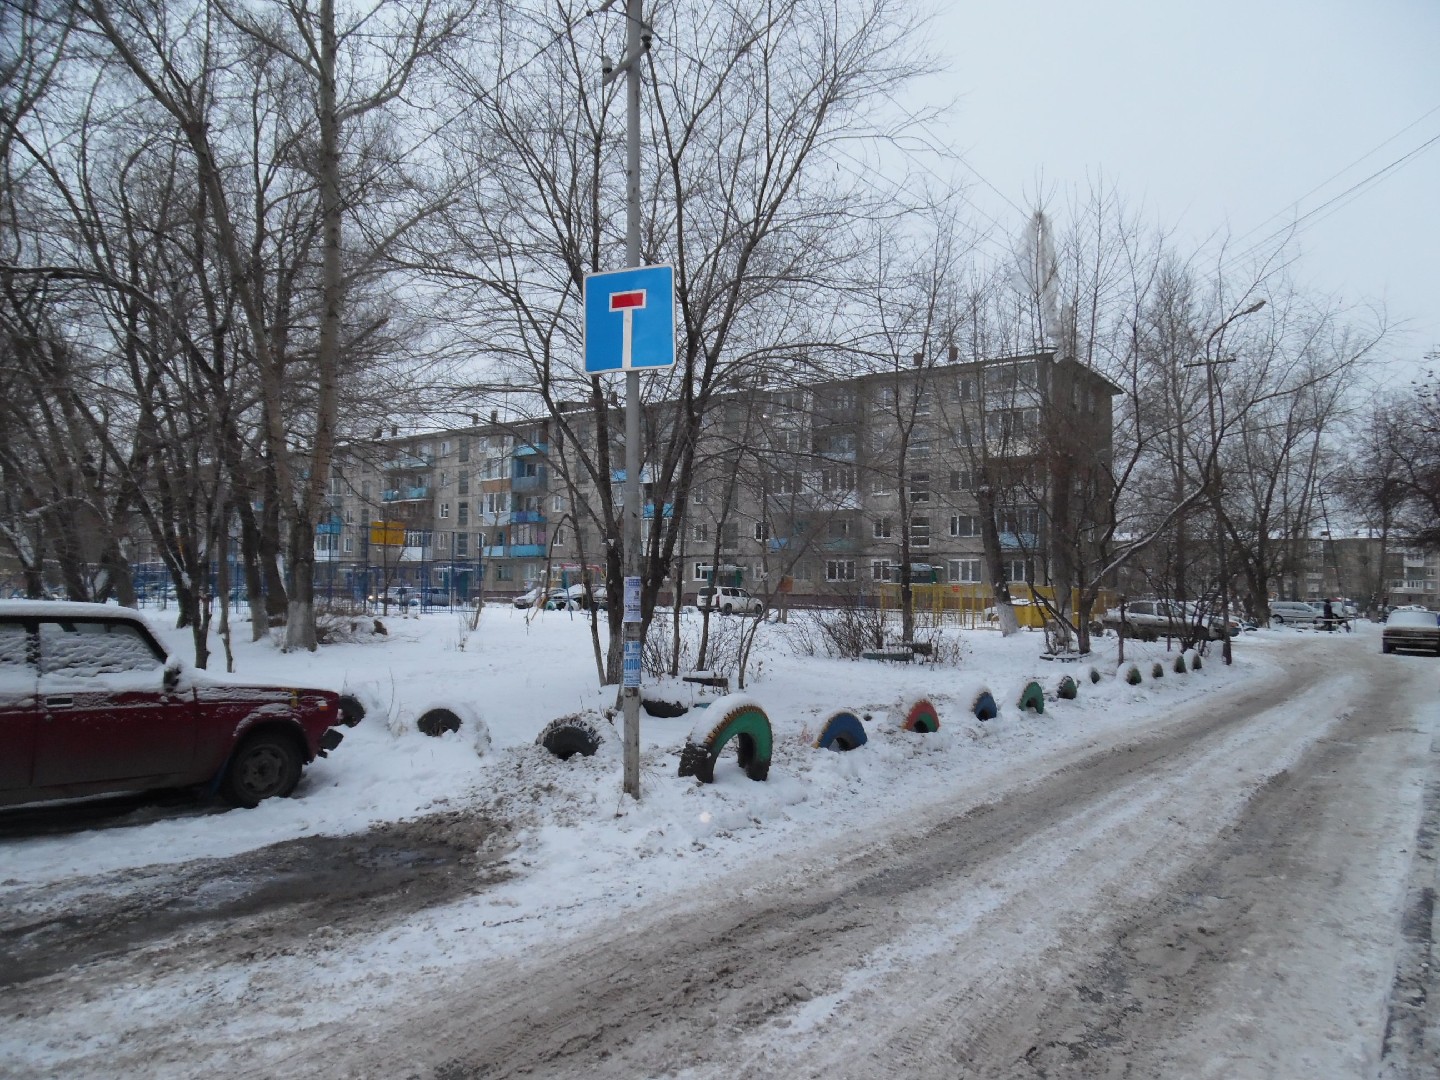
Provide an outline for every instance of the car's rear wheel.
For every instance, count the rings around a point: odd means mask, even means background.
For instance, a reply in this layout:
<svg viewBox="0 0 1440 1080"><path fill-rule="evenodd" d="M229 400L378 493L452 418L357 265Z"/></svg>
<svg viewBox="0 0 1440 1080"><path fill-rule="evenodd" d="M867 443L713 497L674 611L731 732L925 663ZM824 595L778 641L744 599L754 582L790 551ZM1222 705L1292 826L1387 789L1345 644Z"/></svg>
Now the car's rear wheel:
<svg viewBox="0 0 1440 1080"><path fill-rule="evenodd" d="M726 604L722 609L722 613L727 616L732 615L734 610L732 605Z"/></svg>
<svg viewBox="0 0 1440 1080"><path fill-rule="evenodd" d="M293 739L279 732L260 732L245 739L232 756L221 784L221 794L228 802L241 807L253 808L266 798L289 796L297 785L303 765L302 756Z"/></svg>

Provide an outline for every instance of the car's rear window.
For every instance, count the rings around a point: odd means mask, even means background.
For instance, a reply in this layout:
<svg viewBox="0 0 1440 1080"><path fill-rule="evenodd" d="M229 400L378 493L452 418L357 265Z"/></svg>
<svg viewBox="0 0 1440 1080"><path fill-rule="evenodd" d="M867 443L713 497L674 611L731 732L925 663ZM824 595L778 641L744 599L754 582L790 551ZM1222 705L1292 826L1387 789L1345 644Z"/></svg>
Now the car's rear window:
<svg viewBox="0 0 1440 1080"><path fill-rule="evenodd" d="M1418 611L1397 611L1390 614L1386 625L1408 627L1436 627L1440 624L1435 613Z"/></svg>
<svg viewBox="0 0 1440 1080"><path fill-rule="evenodd" d="M0 624L0 687L9 690L19 690L33 691L35 672L27 654L28 641L25 627L22 623L7 622Z"/></svg>

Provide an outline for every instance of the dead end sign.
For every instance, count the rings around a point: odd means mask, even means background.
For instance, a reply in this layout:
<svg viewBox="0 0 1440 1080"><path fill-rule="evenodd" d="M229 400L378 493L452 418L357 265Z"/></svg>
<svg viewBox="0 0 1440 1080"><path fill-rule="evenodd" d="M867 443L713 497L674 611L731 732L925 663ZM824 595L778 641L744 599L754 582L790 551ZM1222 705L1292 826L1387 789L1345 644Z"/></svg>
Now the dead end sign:
<svg viewBox="0 0 1440 1080"><path fill-rule="evenodd" d="M586 373L672 367L676 360L674 285L673 268L666 264L589 274L584 281L584 358Z"/></svg>

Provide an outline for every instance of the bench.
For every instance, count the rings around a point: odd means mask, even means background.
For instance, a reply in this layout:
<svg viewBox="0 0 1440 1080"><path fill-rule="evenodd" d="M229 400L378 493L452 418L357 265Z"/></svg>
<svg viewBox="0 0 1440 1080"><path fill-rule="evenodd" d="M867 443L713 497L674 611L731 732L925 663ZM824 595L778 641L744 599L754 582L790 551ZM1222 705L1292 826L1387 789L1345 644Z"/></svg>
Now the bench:
<svg viewBox="0 0 1440 1080"><path fill-rule="evenodd" d="M696 685L722 691L728 693L730 685L728 677L710 674L694 673L682 676L682 681Z"/></svg>
<svg viewBox="0 0 1440 1080"><path fill-rule="evenodd" d="M913 655L929 657L933 652L933 643L929 642L911 641L903 641L898 643L898 647L904 649L909 649Z"/></svg>
<svg viewBox="0 0 1440 1080"><path fill-rule="evenodd" d="M886 661L900 663L908 663L913 661L915 653L907 649L902 651L898 650L879 650L862 652L862 657L869 660Z"/></svg>

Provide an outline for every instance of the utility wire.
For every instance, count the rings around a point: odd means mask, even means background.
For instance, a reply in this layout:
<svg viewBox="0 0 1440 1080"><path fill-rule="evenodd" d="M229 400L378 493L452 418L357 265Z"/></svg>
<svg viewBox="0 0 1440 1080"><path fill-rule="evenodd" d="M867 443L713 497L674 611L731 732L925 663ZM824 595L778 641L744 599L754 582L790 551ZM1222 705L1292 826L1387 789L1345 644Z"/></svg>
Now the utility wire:
<svg viewBox="0 0 1440 1080"><path fill-rule="evenodd" d="M1235 239L1236 244L1242 242L1277 218L1292 210L1298 209L1305 199L1318 192L1421 123L1440 110L1440 104L1436 104L1425 113L1330 176L1316 185L1286 206L1258 223L1248 231Z"/></svg>
<svg viewBox="0 0 1440 1080"><path fill-rule="evenodd" d="M1287 233L1295 234L1326 219L1369 187L1440 141L1440 134L1436 134L1400 157L1395 159L1338 194L1298 217L1289 224L1271 232L1255 243L1243 249L1222 264L1221 271L1228 270L1267 246L1275 239ZM1319 218L1315 216L1332 207L1331 213Z"/></svg>

